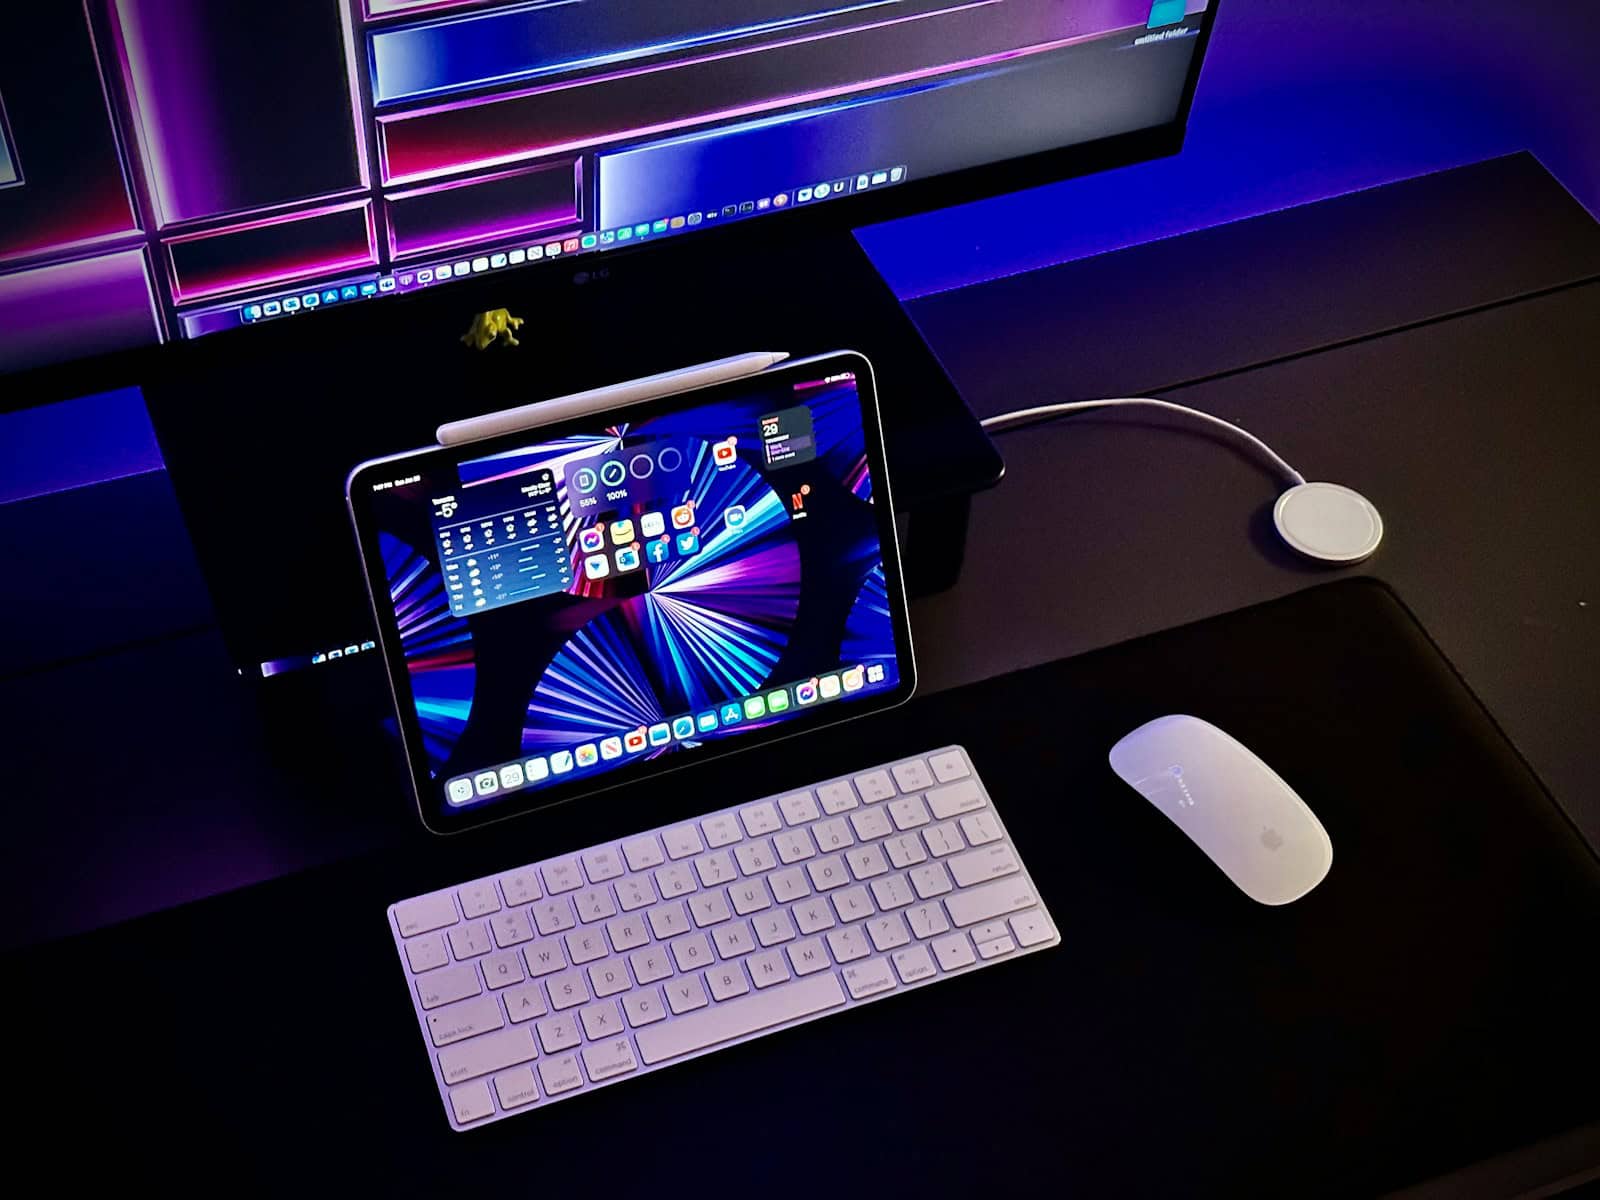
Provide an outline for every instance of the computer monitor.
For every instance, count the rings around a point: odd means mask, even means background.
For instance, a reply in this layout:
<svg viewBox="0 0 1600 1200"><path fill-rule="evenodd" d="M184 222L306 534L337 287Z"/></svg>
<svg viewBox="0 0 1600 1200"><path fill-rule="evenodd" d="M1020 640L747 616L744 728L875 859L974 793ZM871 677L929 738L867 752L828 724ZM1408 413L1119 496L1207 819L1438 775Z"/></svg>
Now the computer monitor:
<svg viewBox="0 0 1600 1200"><path fill-rule="evenodd" d="M251 324L312 319L320 311L578 258L599 261L723 227L770 223L772 236L854 224L1177 147L1217 0L557 0L283 0L222 4L206 0L89 0L84 4L15 4L0 37L0 371Z"/></svg>

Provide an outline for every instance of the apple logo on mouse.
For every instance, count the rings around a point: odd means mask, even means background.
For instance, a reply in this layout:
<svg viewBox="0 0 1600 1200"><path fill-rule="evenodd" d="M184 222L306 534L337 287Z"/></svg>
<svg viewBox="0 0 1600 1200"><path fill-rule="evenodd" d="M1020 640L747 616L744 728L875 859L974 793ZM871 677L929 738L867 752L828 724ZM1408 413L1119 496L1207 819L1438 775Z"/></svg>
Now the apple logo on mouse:
<svg viewBox="0 0 1600 1200"><path fill-rule="evenodd" d="M1276 851L1284 844L1284 840L1275 828L1264 827L1260 839L1261 843L1270 851Z"/></svg>

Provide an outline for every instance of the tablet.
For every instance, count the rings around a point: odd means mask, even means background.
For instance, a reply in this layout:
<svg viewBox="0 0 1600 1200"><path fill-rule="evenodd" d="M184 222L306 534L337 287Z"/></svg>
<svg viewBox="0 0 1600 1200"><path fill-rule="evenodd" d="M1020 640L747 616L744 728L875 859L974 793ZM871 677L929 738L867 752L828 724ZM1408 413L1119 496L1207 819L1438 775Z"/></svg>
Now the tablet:
<svg viewBox="0 0 1600 1200"><path fill-rule="evenodd" d="M841 352L792 363L734 382L449 448L433 447L359 465L346 487L419 810L429 830L452 832L903 702L915 687L914 665L871 367L863 355Z"/></svg>

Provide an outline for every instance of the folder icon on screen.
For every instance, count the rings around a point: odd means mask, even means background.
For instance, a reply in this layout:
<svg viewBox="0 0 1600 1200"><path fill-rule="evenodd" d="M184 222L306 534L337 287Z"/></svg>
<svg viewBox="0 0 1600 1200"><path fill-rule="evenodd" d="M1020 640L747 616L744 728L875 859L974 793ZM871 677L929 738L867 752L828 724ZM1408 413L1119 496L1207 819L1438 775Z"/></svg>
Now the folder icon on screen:
<svg viewBox="0 0 1600 1200"><path fill-rule="evenodd" d="M1154 0L1150 12L1147 27L1151 30L1183 21L1186 15L1187 7L1187 0Z"/></svg>

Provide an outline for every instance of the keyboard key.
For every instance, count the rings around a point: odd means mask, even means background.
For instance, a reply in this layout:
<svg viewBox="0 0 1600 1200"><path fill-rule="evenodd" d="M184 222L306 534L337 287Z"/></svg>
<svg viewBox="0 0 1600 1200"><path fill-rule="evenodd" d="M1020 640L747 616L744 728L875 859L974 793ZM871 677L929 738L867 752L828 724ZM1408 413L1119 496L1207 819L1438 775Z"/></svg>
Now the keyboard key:
<svg viewBox="0 0 1600 1200"><path fill-rule="evenodd" d="M530 975L537 976L547 975L566 968L567 962L561 941L551 940L536 942L524 949L524 958Z"/></svg>
<svg viewBox="0 0 1600 1200"><path fill-rule="evenodd" d="M756 838L772 833L780 829L782 824L775 806L771 801L746 807L740 810L741 821L749 837Z"/></svg>
<svg viewBox="0 0 1600 1200"><path fill-rule="evenodd" d="M942 908L937 902L914 906L905 911L915 938L922 939L945 933L951 928Z"/></svg>
<svg viewBox="0 0 1600 1200"><path fill-rule="evenodd" d="M720 958L731 959L754 950L755 944L750 922L741 920L718 927L714 932L713 936Z"/></svg>
<svg viewBox="0 0 1600 1200"><path fill-rule="evenodd" d="M608 922L606 928L614 952L623 953L645 944L650 940L642 917L625 914Z"/></svg>
<svg viewBox="0 0 1600 1200"><path fill-rule="evenodd" d="M638 872L660 865L665 859L659 843L652 834L625 842L622 847L624 857L630 870Z"/></svg>
<svg viewBox="0 0 1600 1200"><path fill-rule="evenodd" d="M413 973L420 973L446 964L449 958L443 937L437 933L416 938L405 943L405 951L410 968Z"/></svg>
<svg viewBox="0 0 1600 1200"><path fill-rule="evenodd" d="M654 946L634 952L629 957L629 961L637 981L641 986L668 977L673 973L667 950L661 946Z"/></svg>
<svg viewBox="0 0 1600 1200"><path fill-rule="evenodd" d="M855 793L848 781L838 781L817 787L816 794L824 812L830 815L836 815L858 807L859 802Z"/></svg>
<svg viewBox="0 0 1600 1200"><path fill-rule="evenodd" d="M714 961L710 944L705 934L697 933L675 939L670 946L679 971L688 972L709 966Z"/></svg>
<svg viewBox="0 0 1600 1200"><path fill-rule="evenodd" d="M713 998L720 1002L743 994L749 991L749 984L744 972L737 961L718 967L706 973L707 982Z"/></svg>
<svg viewBox="0 0 1600 1200"><path fill-rule="evenodd" d="M851 834L847 823L843 818L819 822L812 830L818 846L824 854L845 849L853 845L855 840Z"/></svg>
<svg viewBox="0 0 1600 1200"><path fill-rule="evenodd" d="M1019 879L1003 879L968 891L958 892L945 898L951 921L959 927L980 923L1011 912L1034 906L1038 902L1027 882Z"/></svg>
<svg viewBox="0 0 1600 1200"><path fill-rule="evenodd" d="M690 912L696 926L702 928L728 920L732 915L724 890L719 890L704 892L691 898L689 902Z"/></svg>
<svg viewBox="0 0 1600 1200"><path fill-rule="evenodd" d="M947 822L923 829L923 837L931 854L938 858L966 849L966 844L954 822Z"/></svg>
<svg viewBox="0 0 1600 1200"><path fill-rule="evenodd" d="M771 900L765 882L759 878L733 885L728 891L735 911L742 916L771 907Z"/></svg>
<svg viewBox="0 0 1600 1200"><path fill-rule="evenodd" d="M683 902L675 901L659 905L648 911L647 916L654 935L658 940L665 940L688 931L690 927L686 908Z"/></svg>
<svg viewBox="0 0 1600 1200"><path fill-rule="evenodd" d="M875 911L865 887L856 886L835 893L832 898L832 902L841 922L848 922L872 915Z"/></svg>
<svg viewBox="0 0 1600 1200"><path fill-rule="evenodd" d="M483 990L476 967L472 963L459 966L430 971L416 980L416 988L420 1007L429 1010L478 994Z"/></svg>
<svg viewBox="0 0 1600 1200"><path fill-rule="evenodd" d="M879 909L886 911L902 907L912 903L915 897L904 875L891 875L873 881L870 886L873 897Z"/></svg>
<svg viewBox="0 0 1600 1200"><path fill-rule="evenodd" d="M894 797L896 792L888 771L878 770L866 774L855 776L855 785L861 798L868 803L875 803Z"/></svg>
<svg viewBox="0 0 1600 1200"><path fill-rule="evenodd" d="M709 1003L699 974L676 978L666 988L668 1004L674 1015L706 1007Z"/></svg>
<svg viewBox="0 0 1600 1200"><path fill-rule="evenodd" d="M826 940L835 960L841 965L867 956L871 952L858 926L832 931L826 935Z"/></svg>
<svg viewBox="0 0 1600 1200"><path fill-rule="evenodd" d="M928 762L934 777L940 783L948 783L968 776L970 772L964 757L960 751L952 750L929 756Z"/></svg>
<svg viewBox="0 0 1600 1200"><path fill-rule="evenodd" d="M997 823L989 813L980 813L961 818L960 827L970 845L975 847L1000 840L1003 835Z"/></svg>
<svg viewBox="0 0 1600 1200"><path fill-rule="evenodd" d="M502 1108L510 1110L534 1102L539 1097L532 1069L527 1066L520 1066L493 1076L493 1083Z"/></svg>
<svg viewBox="0 0 1600 1200"><path fill-rule="evenodd" d="M919 827L929 823L930 819L927 809L920 797L911 796L892 801L888 806L895 828L902 831Z"/></svg>
<svg viewBox="0 0 1600 1200"><path fill-rule="evenodd" d="M542 989L537 982L511 987L504 992L503 997L508 1016L513 1023L518 1023L547 1015L548 1009Z"/></svg>
<svg viewBox="0 0 1600 1200"><path fill-rule="evenodd" d="M957 885L964 888L1015 873L1020 870L1020 864L1008 845L1001 843L951 857L945 861Z"/></svg>
<svg viewBox="0 0 1600 1200"><path fill-rule="evenodd" d="M906 944L911 940L904 921L898 913L879 917L867 922L866 929L874 947L880 952L887 951Z"/></svg>
<svg viewBox="0 0 1600 1200"><path fill-rule="evenodd" d="M915 945L895 952L891 957L902 984L910 984L935 975L936 969L926 947L922 945Z"/></svg>
<svg viewBox="0 0 1600 1200"><path fill-rule="evenodd" d="M450 1090L449 1096L451 1107L457 1122L464 1125L488 1116L492 1116L495 1110L486 1084L480 1081Z"/></svg>
<svg viewBox="0 0 1600 1200"><path fill-rule="evenodd" d="M586 1003L591 999L584 973L578 970L570 970L549 979L547 986L551 1005L554 1010L560 1011Z"/></svg>
<svg viewBox="0 0 1600 1200"><path fill-rule="evenodd" d="M984 797L975 780L967 779L950 784L933 788L926 793L926 800L935 817L941 821L984 807Z"/></svg>
<svg viewBox="0 0 1600 1200"><path fill-rule="evenodd" d="M770 947L792 940L797 936L789 914L780 908L755 919L754 926L756 936L763 947Z"/></svg>
<svg viewBox="0 0 1600 1200"><path fill-rule="evenodd" d="M890 818L883 808L870 808L855 812L850 815L850 821L857 837L863 841L870 841L885 837L894 831Z"/></svg>
<svg viewBox="0 0 1600 1200"><path fill-rule="evenodd" d="M1017 943L1024 947L1029 947L1048 941L1055 935L1048 919L1041 910L1036 909L1012 916L1009 922Z"/></svg>
<svg viewBox="0 0 1600 1200"><path fill-rule="evenodd" d="M673 863L656 869L654 877L658 893L665 899L688 894L696 890L692 867L684 863Z"/></svg>
<svg viewBox="0 0 1600 1200"><path fill-rule="evenodd" d="M735 848L735 855L741 871L746 875L758 875L770 870L777 865L777 859L770 839L764 838L742 844Z"/></svg>
<svg viewBox="0 0 1600 1200"><path fill-rule="evenodd" d="M620 960L610 960L593 964L587 969L593 994L598 998L608 997L630 989L632 983L626 964Z"/></svg>
<svg viewBox="0 0 1600 1200"><path fill-rule="evenodd" d="M551 895L575 890L583 886L585 881L577 858L571 856L545 863L541 868L545 889Z"/></svg>
<svg viewBox="0 0 1600 1200"><path fill-rule="evenodd" d="M558 897L535 903L530 909L538 931L545 936L573 928L576 922L570 898Z"/></svg>
<svg viewBox="0 0 1600 1200"><path fill-rule="evenodd" d="M535 1027L538 1034L540 1044L547 1055L581 1044L581 1038L576 1019L572 1014L568 1013L537 1021ZM546 1091L551 1091L547 1082Z"/></svg>
<svg viewBox="0 0 1600 1200"><path fill-rule="evenodd" d="M579 920L586 923L609 918L618 912L607 887L592 888L579 892L573 898Z"/></svg>
<svg viewBox="0 0 1600 1200"><path fill-rule="evenodd" d="M473 921L452 927L448 933L452 954L459 961L487 953L493 947L485 922Z"/></svg>
<svg viewBox="0 0 1600 1200"><path fill-rule="evenodd" d="M935 940L930 944L942 970L950 971L971 965L976 959L970 943L965 934L957 932Z"/></svg>
<svg viewBox="0 0 1600 1200"><path fill-rule="evenodd" d="M804 828L785 831L775 836L774 843L780 861L787 865L814 857L817 852L809 832Z"/></svg>
<svg viewBox="0 0 1600 1200"><path fill-rule="evenodd" d="M787 953L796 975L803 976L827 969L832 966L821 938L809 938L786 947Z"/></svg>
<svg viewBox="0 0 1600 1200"><path fill-rule="evenodd" d="M613 1036L622 1029L622 1014L616 1001L608 1000L603 1002L590 1005L580 1010L579 1016L586 1036L593 1042Z"/></svg>
<svg viewBox="0 0 1600 1200"><path fill-rule="evenodd" d="M752 982L758 990L786 982L791 978L790 971L781 951L766 951L747 959Z"/></svg>
<svg viewBox="0 0 1600 1200"><path fill-rule="evenodd" d="M789 825L804 825L816 820L822 815L813 794L808 790L792 793L779 799L778 806Z"/></svg>
<svg viewBox="0 0 1600 1200"><path fill-rule="evenodd" d="M724 850L704 855L694 860L695 871L703 888L712 888L737 878L737 872L731 855Z"/></svg>
<svg viewBox="0 0 1600 1200"><path fill-rule="evenodd" d="M630 1026L636 1028L665 1019L667 1014L659 989L649 988L631 992L624 997L622 1003L626 1018Z"/></svg>
<svg viewBox="0 0 1600 1200"><path fill-rule="evenodd" d="M888 839L883 843L883 847L888 856L890 863L899 870L926 861L928 855L920 839L914 834L905 834L900 836Z"/></svg>
<svg viewBox="0 0 1600 1200"><path fill-rule="evenodd" d="M866 880L885 873L889 870L888 862L879 846L875 844L854 848L845 852L845 858L856 880Z"/></svg>
<svg viewBox="0 0 1600 1200"><path fill-rule="evenodd" d="M926 900L945 894L953 890L949 875L943 863L933 862L910 872L909 877L919 899Z"/></svg>
<svg viewBox="0 0 1600 1200"><path fill-rule="evenodd" d="M620 908L625 912L631 912L655 903L658 899L648 876L633 876L618 882L616 886L616 894Z"/></svg>
<svg viewBox="0 0 1600 1200"><path fill-rule="evenodd" d="M587 876L591 883L599 884L621 876L625 872L619 852L613 847L603 847L586 851L580 856Z"/></svg>
<svg viewBox="0 0 1600 1200"><path fill-rule="evenodd" d="M843 1004L846 998L833 972L820 973L788 985L764 990L742 999L678 1020L640 1030L636 1035L640 1057L649 1065L738 1038Z"/></svg>
<svg viewBox="0 0 1600 1200"><path fill-rule="evenodd" d="M846 967L843 972L845 984L853 998L860 999L892 989L896 984L887 959L880 957L854 966Z"/></svg>
<svg viewBox="0 0 1600 1200"><path fill-rule="evenodd" d="M459 919L454 899L449 891L443 891L404 902L395 906L394 915L397 928L403 938L429 932L454 924Z"/></svg>
<svg viewBox="0 0 1600 1200"><path fill-rule="evenodd" d="M627 1037L619 1037L606 1042L585 1047L582 1052L585 1066L591 1079L596 1082L635 1070L638 1065L631 1043Z"/></svg>
<svg viewBox="0 0 1600 1200"><path fill-rule="evenodd" d="M565 935L564 940L570 962L575 966L591 962L606 956L610 951L605 937L600 929L575 930Z"/></svg>
<svg viewBox="0 0 1600 1200"><path fill-rule="evenodd" d="M538 1065L538 1073L546 1095L552 1097L581 1087L584 1081L576 1055L568 1054L556 1058L543 1060Z"/></svg>
<svg viewBox="0 0 1600 1200"><path fill-rule="evenodd" d="M705 836L706 843L713 848L725 847L741 840L743 835L736 818L731 815L724 814L716 817L707 818L700 823Z"/></svg>
<svg viewBox="0 0 1600 1200"><path fill-rule="evenodd" d="M522 870L505 874L500 877L500 887L507 905L512 906L527 904L542 897L536 874L532 868Z"/></svg>
<svg viewBox="0 0 1600 1200"><path fill-rule="evenodd" d="M1008 935L976 944L980 958L987 960L1013 952L1017 948L1011 936Z"/></svg>
<svg viewBox="0 0 1600 1200"><path fill-rule="evenodd" d="M522 961L515 949L490 955L483 960L482 968L487 986L491 989L497 989L522 982L525 977Z"/></svg>
<svg viewBox="0 0 1600 1200"><path fill-rule="evenodd" d="M803 870L796 868L771 873L768 879L775 901L781 904L786 904L809 895L811 890Z"/></svg>
<svg viewBox="0 0 1600 1200"><path fill-rule="evenodd" d="M830 928L836 923L830 905L824 900L814 899L808 902L796 905L792 911L798 926L803 934L811 934Z"/></svg>
<svg viewBox="0 0 1600 1200"><path fill-rule="evenodd" d="M668 858L675 861L703 852L705 847L697 826L693 824L686 824L664 831L662 838Z"/></svg>
<svg viewBox="0 0 1600 1200"><path fill-rule="evenodd" d="M934 781L925 762L918 757L896 765L891 768L896 783L901 791L906 793L922 791L932 786Z"/></svg>
<svg viewBox="0 0 1600 1200"><path fill-rule="evenodd" d="M503 948L520 944L532 940L534 934L526 913L520 910L513 909L498 913L490 919L489 923L496 945Z"/></svg>
<svg viewBox="0 0 1600 1200"><path fill-rule="evenodd" d="M465 917L470 919L498 911L501 907L498 891L492 880L482 880L472 884L465 885L458 890L462 911Z"/></svg>
<svg viewBox="0 0 1600 1200"><path fill-rule="evenodd" d="M537 1055L531 1030L525 1026L514 1026L499 1032L487 1033L438 1051L441 1075L447 1084L457 1083L531 1060Z"/></svg>
<svg viewBox="0 0 1600 1200"><path fill-rule="evenodd" d="M505 1023L498 1003L493 996L480 996L436 1009L427 1015L427 1022L432 1044L436 1047L443 1047L475 1036L502 1028Z"/></svg>

